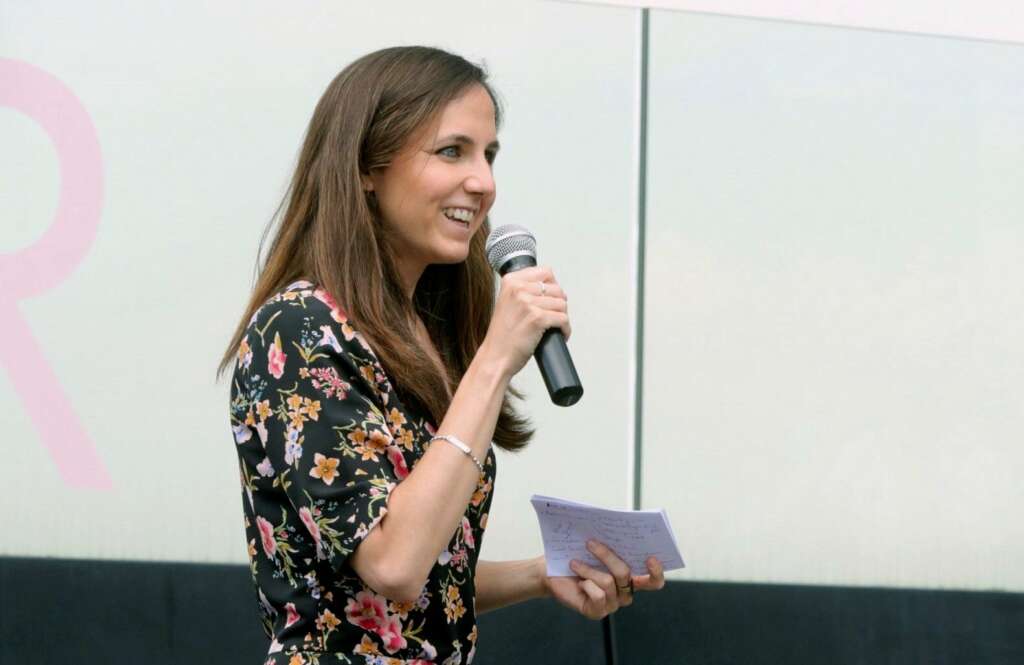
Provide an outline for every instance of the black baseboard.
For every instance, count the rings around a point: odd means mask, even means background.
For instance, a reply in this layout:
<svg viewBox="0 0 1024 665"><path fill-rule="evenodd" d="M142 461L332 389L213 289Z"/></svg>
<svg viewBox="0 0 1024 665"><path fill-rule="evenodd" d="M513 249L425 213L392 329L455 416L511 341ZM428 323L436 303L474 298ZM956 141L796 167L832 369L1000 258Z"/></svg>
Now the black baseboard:
<svg viewBox="0 0 1024 665"><path fill-rule="evenodd" d="M633 606L616 614L614 623L619 665L677 663L694 665L1024 665L1024 594L1012 593L678 582L657 594L641 594ZM259 626L247 567L232 565L0 557L0 665L97 664L133 662L161 665L181 662L256 665L262 662L268 644ZM518 605L481 616L477 665L506 665L562 663L603 665L601 623L584 620L547 599Z"/></svg>

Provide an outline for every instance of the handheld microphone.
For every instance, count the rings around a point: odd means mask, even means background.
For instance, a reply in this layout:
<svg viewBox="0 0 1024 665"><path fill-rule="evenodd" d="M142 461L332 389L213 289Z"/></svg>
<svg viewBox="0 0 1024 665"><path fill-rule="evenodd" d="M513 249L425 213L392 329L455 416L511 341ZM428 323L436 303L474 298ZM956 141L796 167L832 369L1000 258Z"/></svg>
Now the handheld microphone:
<svg viewBox="0 0 1024 665"><path fill-rule="evenodd" d="M583 394L582 386L566 344L565 338L560 329L554 328L545 331L534 353L535 358L552 401L559 406L569 406L575 404ZM536 239L525 227L514 225L504 225L491 231L486 244L487 257L491 266L501 275L536 265Z"/></svg>

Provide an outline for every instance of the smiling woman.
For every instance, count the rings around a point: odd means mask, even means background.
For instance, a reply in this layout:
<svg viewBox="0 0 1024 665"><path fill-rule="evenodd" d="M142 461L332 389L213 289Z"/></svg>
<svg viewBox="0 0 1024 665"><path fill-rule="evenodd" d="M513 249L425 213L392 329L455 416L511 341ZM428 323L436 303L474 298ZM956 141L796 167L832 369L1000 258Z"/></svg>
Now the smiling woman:
<svg viewBox="0 0 1024 665"><path fill-rule="evenodd" d="M457 264L467 258L471 240L483 224L496 195L492 166L498 149L495 106L492 97L482 84L474 84L443 108L437 119L415 134L387 168L375 168L362 178L364 190L373 193L389 246L405 291L411 301L418 279L429 264Z"/></svg>
<svg viewBox="0 0 1024 665"><path fill-rule="evenodd" d="M501 110L482 70L459 56L425 47L400 47L370 53L343 70L328 87L313 114L279 226L248 305L219 368L222 373L233 362L230 415L240 466L250 566L269 643L267 664L379 662L468 664L476 653L476 613L546 594L594 619L631 602L633 591L663 586L660 564L650 561L650 574L634 577L619 556L597 543L592 551L607 570L577 566L577 577L546 578L544 557L515 562L477 562L495 481L493 444L512 451L526 445L532 433L510 405L510 379L526 364L546 329L557 328L570 335L566 296L549 268L533 267L504 275L497 298L484 247L496 190L493 172Z"/></svg>

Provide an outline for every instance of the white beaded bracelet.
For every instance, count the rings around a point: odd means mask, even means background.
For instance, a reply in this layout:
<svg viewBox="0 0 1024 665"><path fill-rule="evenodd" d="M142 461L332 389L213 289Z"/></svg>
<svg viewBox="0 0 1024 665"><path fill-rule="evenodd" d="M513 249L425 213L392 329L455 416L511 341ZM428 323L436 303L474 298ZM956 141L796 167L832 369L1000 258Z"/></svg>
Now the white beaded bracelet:
<svg viewBox="0 0 1024 665"><path fill-rule="evenodd" d="M479 469L482 474L485 472L483 463L473 454L469 446L457 437L450 435L438 435L430 439L431 442L438 440L442 440L454 446L470 458Z"/></svg>

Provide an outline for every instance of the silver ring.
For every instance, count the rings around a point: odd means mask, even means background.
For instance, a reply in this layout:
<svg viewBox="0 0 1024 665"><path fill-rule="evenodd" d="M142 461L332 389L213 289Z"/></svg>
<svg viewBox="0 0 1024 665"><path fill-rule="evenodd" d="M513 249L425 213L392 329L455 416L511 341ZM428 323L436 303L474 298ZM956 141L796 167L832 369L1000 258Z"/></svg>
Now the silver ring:
<svg viewBox="0 0 1024 665"><path fill-rule="evenodd" d="M545 283L543 282L539 282L540 288L541 288L540 295L541 296L545 296L547 291L547 288Z"/></svg>

